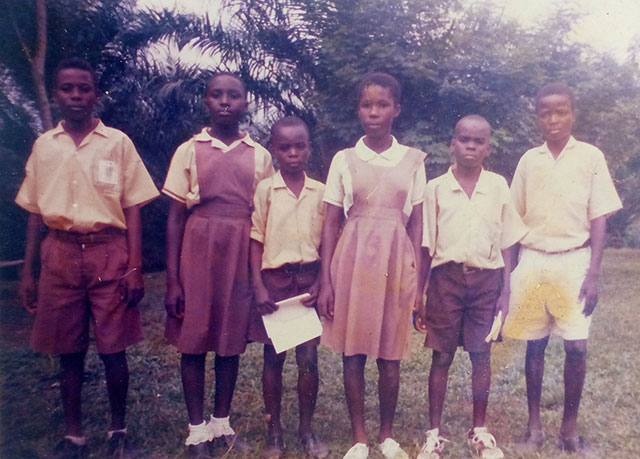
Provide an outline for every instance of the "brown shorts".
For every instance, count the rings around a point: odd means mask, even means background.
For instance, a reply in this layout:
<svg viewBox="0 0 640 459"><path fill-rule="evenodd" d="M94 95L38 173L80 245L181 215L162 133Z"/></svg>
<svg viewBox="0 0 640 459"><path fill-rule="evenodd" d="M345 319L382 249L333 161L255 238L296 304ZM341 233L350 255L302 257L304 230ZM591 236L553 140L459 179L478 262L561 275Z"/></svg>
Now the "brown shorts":
<svg viewBox="0 0 640 459"><path fill-rule="evenodd" d="M42 268L38 288L37 310L31 337L31 347L36 350L53 354L62 354L82 352L88 348L90 322L94 327L98 352L106 354L116 353L143 339L138 307L129 308L120 298L123 292L122 277L126 272L128 260L128 248L125 234L121 231L109 230L94 233L95 237L75 236L71 233L52 230L42 243L41 250Z"/></svg>
<svg viewBox="0 0 640 459"><path fill-rule="evenodd" d="M441 352L454 353L458 345L462 345L466 352L484 352L490 350L490 344L484 341L491 329L495 313L495 306L501 292L502 284L502 270L467 268L463 269L463 265L451 262L437 267L432 270L427 293L427 331L425 346Z"/></svg>
<svg viewBox="0 0 640 459"><path fill-rule="evenodd" d="M272 300L276 302L307 292L314 282L319 274L320 266L319 262L299 264L288 264L275 269L266 269L262 271L262 278ZM258 342L266 344L271 344L271 340L267 336L261 316L253 307L251 312L251 316L248 335L248 340L254 342ZM317 344L319 342L319 338L311 340Z"/></svg>

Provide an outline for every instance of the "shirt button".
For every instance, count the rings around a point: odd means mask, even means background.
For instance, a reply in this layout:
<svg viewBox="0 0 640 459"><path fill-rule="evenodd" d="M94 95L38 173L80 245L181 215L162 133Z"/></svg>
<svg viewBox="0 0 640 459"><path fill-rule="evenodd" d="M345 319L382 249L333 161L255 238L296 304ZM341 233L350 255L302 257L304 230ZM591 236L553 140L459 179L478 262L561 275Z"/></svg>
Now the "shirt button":
<svg viewBox="0 0 640 459"><path fill-rule="evenodd" d="M77 185L77 180L73 180L72 183L74 186Z"/></svg>
<svg viewBox="0 0 640 459"><path fill-rule="evenodd" d="M72 207L77 208L78 206L78 204L77 203L73 203Z"/></svg>

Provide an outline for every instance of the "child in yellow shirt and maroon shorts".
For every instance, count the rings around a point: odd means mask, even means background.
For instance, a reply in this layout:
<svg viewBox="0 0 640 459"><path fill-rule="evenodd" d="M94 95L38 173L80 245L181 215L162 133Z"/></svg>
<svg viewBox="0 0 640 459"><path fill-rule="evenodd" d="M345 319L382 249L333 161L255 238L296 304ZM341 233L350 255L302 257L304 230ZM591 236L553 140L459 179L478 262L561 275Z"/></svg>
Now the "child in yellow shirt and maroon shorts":
<svg viewBox="0 0 640 459"><path fill-rule="evenodd" d="M485 459L499 459L504 456L494 437L485 426L491 375L490 357L491 339L497 338L501 318L506 316L509 296L510 252L526 230L511 200L508 187L504 178L482 168L483 161L490 153L490 124L479 115L468 115L458 121L450 147L456 162L447 173L429 182L426 191L423 239L424 255L423 281L429 276L426 307L420 303L416 320L417 328L427 331L425 346L434 349L429 379L429 414L431 430L427 431L425 442L417 459L433 459L441 457L445 439L440 435L441 421L449 369L459 343L469 353L472 369L473 422L467 438L475 454Z"/></svg>
<svg viewBox="0 0 640 459"><path fill-rule="evenodd" d="M252 216L250 259L255 299L255 306L249 328L249 341L264 343L263 393L268 425L267 439L262 454L263 459L272 459L284 457L283 431L280 418L282 391L282 374L286 351L277 354L265 330L261 315L273 313L277 308L275 302L308 292L310 296L302 301L309 307L314 307L318 295L320 265L319 250L325 206L323 202L324 185L306 175L305 168L311 149L308 128L302 119L293 116L280 119L273 126L271 132L271 151L280 167L280 171L259 183L254 196L254 210ZM324 458L330 453L327 447L317 438L312 429L312 419L316 403L319 382L317 356L318 338L295 346L298 369L299 440L306 458Z"/></svg>
<svg viewBox="0 0 640 459"><path fill-rule="evenodd" d="M142 340L139 310L135 307L145 293L141 272L141 228L139 208L157 196L158 192L129 138L122 132L106 126L92 115L97 99L94 70L87 62L79 59L67 59L60 63L55 73L53 96L63 116L63 121L37 139L26 166L26 176L15 202L29 212L24 268L20 288L23 304L28 311L36 314L30 344L35 350L60 355L61 372L60 385L66 424L65 438L59 443L50 457L80 457L87 453L81 419L81 392L84 370L84 361L89 342L89 324L93 322L98 351L104 364L111 409L111 422L108 432L107 455L114 457L131 457L133 449L129 447L125 418L129 376L125 348ZM50 228L41 246L41 272L36 296L33 268L41 242L43 224Z"/></svg>

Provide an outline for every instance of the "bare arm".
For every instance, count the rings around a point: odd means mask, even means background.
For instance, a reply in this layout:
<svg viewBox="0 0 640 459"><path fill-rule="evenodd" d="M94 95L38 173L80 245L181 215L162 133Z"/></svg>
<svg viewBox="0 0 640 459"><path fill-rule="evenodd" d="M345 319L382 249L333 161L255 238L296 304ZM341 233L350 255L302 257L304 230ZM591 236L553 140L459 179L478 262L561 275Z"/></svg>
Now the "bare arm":
<svg viewBox="0 0 640 459"><path fill-rule="evenodd" d="M599 278L601 265L604 249L606 234L606 222L607 216L600 216L590 221L590 240L591 252L590 265L587 274L580 290L579 300L585 299L585 304L583 310L583 315L590 316L596 308L598 300L599 282Z"/></svg>
<svg viewBox="0 0 640 459"><path fill-rule="evenodd" d="M129 260L127 270L122 279L124 290L123 295L130 308L138 304L144 296L144 284L141 270L142 266L142 245L140 207L137 205L123 209L127 230L127 240Z"/></svg>
<svg viewBox="0 0 640 459"><path fill-rule="evenodd" d="M428 247L422 247L419 253L421 257L421 268L419 273L418 298L419 301L416 306L414 313L414 327L417 331L426 332L426 304L424 300L425 287L428 285L431 269L432 258Z"/></svg>
<svg viewBox="0 0 640 459"><path fill-rule="evenodd" d="M261 273L261 269L263 253L264 248L263 244L251 238L250 243L250 265L252 280L254 291L256 308L260 314L268 314L273 312L278 309L274 301L271 299L262 279Z"/></svg>
<svg viewBox="0 0 640 459"><path fill-rule="evenodd" d="M30 213L28 218L27 227L24 261L19 288L19 294L22 306L31 314L35 313L36 307L36 286L33 271L34 266L39 254L42 237L41 229L43 222L41 215Z"/></svg>
<svg viewBox="0 0 640 459"><path fill-rule="evenodd" d="M179 270L180 256L186 220L186 206L178 201L172 199L170 204L168 217L166 234L167 292L165 298L165 307L168 315L172 317L182 318L184 310L184 295L182 287L179 280Z"/></svg>
<svg viewBox="0 0 640 459"><path fill-rule="evenodd" d="M519 243L517 243L501 251L502 257L504 262L502 290L497 302L495 314L497 314L500 310L502 313L502 318L503 324L509 311L510 289L510 281L511 273L517 263L516 259L519 247Z"/></svg>
<svg viewBox="0 0 640 459"><path fill-rule="evenodd" d="M424 284L422 281L422 250L423 214L423 206L422 203L414 205L407 226L407 230L415 255L415 267L417 278L417 291L416 300L414 304L414 311L418 311L423 302Z"/></svg>
<svg viewBox="0 0 640 459"><path fill-rule="evenodd" d="M320 292L318 298L318 311L320 315L331 320L333 319L334 295L331 279L330 269L331 261L333 257L344 218L343 209L331 204L327 204L325 219L323 225L321 244L321 258L322 262L321 273L321 283Z"/></svg>

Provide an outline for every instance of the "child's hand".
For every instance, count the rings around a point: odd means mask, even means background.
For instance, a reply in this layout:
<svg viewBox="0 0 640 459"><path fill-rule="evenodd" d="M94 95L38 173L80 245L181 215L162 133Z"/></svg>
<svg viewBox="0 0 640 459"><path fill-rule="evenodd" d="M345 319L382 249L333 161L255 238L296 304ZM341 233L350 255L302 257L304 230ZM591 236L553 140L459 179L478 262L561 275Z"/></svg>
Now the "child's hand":
<svg viewBox="0 0 640 459"><path fill-rule="evenodd" d="M585 300L585 304L582 312L585 316L589 317L593 312L597 306L599 289L599 276L587 273L580 290L579 297L579 301Z"/></svg>
<svg viewBox="0 0 640 459"><path fill-rule="evenodd" d="M140 268L134 268L127 271L127 272L121 279L121 290L122 288L121 300L127 302L127 307L130 308L136 306L144 296L144 284L142 274Z"/></svg>
<svg viewBox="0 0 640 459"><path fill-rule="evenodd" d="M417 299L414 307L413 316L413 323L414 327L418 332L423 333L427 332L426 321L426 306L423 295L420 295L420 298Z"/></svg>
<svg viewBox="0 0 640 459"><path fill-rule="evenodd" d="M167 314L171 317L181 319L184 317L184 296L183 289L179 282L167 282L167 292L165 298L165 307Z"/></svg>
<svg viewBox="0 0 640 459"><path fill-rule="evenodd" d="M311 286L308 292L310 296L302 300L303 304L308 307L315 307L317 302L320 290L320 283L318 278Z"/></svg>
<svg viewBox="0 0 640 459"><path fill-rule="evenodd" d="M264 286L255 286L254 289L255 301L255 305L256 309L261 315L270 314L276 311L278 307L272 299L271 299L267 290Z"/></svg>
<svg viewBox="0 0 640 459"><path fill-rule="evenodd" d="M317 307L319 315L333 321L334 313L334 294L333 290L331 286L322 284L319 293L317 303Z"/></svg>
<svg viewBox="0 0 640 459"><path fill-rule="evenodd" d="M18 287L18 291L22 306L31 314L35 314L37 306L36 300L37 300L36 286L35 281L32 275L26 275L22 276L20 283Z"/></svg>

